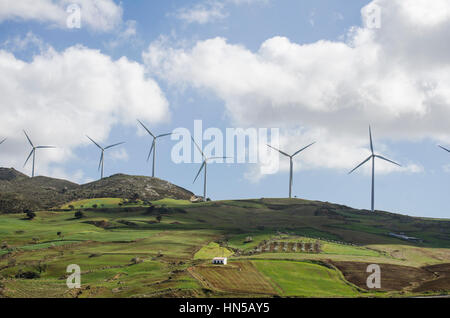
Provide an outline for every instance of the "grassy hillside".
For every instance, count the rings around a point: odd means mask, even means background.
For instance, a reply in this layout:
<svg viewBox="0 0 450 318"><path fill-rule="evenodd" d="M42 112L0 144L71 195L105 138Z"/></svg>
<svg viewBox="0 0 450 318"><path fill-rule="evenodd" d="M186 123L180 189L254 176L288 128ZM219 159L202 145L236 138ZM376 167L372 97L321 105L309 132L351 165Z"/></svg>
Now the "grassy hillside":
<svg viewBox="0 0 450 318"><path fill-rule="evenodd" d="M40 211L33 220L24 219L24 214L0 214L0 295L8 297L165 297L272 296L319 297L376 297L447 294L450 290L450 221L414 218L385 212L370 213L328 203L293 199L268 199L212 202L192 204L185 200L166 199L149 202L127 202L120 198L107 197L70 202L62 207L68 210ZM380 291L368 290L365 284L367 264L380 264L385 278ZM68 264L78 264L82 271L82 290L68 290L65 284L66 268ZM210 264L211 257L229 255L229 266L214 266ZM416 242L402 240L389 235L392 231L421 239ZM73 217L78 210L85 215L80 219Z"/></svg>

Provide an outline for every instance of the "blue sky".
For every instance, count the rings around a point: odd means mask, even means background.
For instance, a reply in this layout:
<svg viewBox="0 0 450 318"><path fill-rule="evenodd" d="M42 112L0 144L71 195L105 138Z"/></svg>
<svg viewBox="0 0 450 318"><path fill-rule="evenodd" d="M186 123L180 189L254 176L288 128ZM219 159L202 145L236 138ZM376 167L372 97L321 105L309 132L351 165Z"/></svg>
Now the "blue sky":
<svg viewBox="0 0 450 318"><path fill-rule="evenodd" d="M438 149L437 144L450 145L449 112L450 95L443 86L449 82L448 46L442 43L449 30L448 16L442 14L450 10L445 1L428 10L429 21L417 14L422 8L404 6L397 1L376 0L332 1L257 0L123 1L104 0L107 6L90 13L85 1L31 1L29 15L15 8L13 1L0 8L0 68L8 69L0 80L2 95L6 95L0 106L9 115L2 119L1 137L9 137L3 146L4 164L30 174L30 167L22 167L29 150L21 129L26 128L37 143L55 144L60 150L37 153L37 173L84 182L97 179L99 151L84 137L87 133L105 145L126 140L125 146L110 151L105 160L105 175L119 173L151 175L151 165L145 160L152 140L138 129L135 118L140 117L156 134L170 132L178 126L193 130L194 119L202 119L204 128L217 127L224 131L228 127L280 128L282 148L292 152L313 141L318 141L309 153L301 154L296 162L293 194L301 198L333 202L366 209L370 208L370 174L366 169L349 176L347 172L368 156L368 125L372 124L376 151L403 164L403 170L377 164L375 205L377 209L418 216L449 218L447 199L449 187L450 154ZM208 169L208 195L214 199L232 199L288 196L288 159L280 157L281 169L277 174L261 176L255 164L212 164ZM192 183L200 164L174 164L169 156L175 141L165 137L158 142L157 175L201 195L203 188L202 180ZM381 29L371 29L363 25L361 9L371 3L382 8L383 23ZM70 3L80 3L82 28L67 29L65 7ZM81 70L76 59L86 59L91 65ZM113 26L97 23L103 19L114 22ZM418 29L424 32L423 38L415 37ZM112 105L98 103L109 98ZM431 30L430 42L423 47ZM45 13L39 13L39 6L46 9ZM412 22L416 29L407 27Z"/></svg>

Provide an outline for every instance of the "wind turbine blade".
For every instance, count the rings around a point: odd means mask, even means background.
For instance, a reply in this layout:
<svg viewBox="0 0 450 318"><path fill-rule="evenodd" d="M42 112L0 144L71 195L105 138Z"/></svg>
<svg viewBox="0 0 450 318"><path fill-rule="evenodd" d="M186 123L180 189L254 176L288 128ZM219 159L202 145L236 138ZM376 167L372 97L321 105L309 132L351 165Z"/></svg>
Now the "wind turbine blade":
<svg viewBox="0 0 450 318"><path fill-rule="evenodd" d="M100 170L104 155L104 153L102 150L101 154L98 167L98 170Z"/></svg>
<svg viewBox="0 0 450 318"><path fill-rule="evenodd" d="M275 148L270 145L267 144L267 146L275 150L284 155L288 157L292 157L291 156L284 152L280 150Z"/></svg>
<svg viewBox="0 0 450 318"><path fill-rule="evenodd" d="M367 162L371 159L372 159L373 156L368 157L365 161L364 161L356 167L351 171L348 173L350 174L356 170Z"/></svg>
<svg viewBox="0 0 450 318"><path fill-rule="evenodd" d="M370 142L370 146L372 154L374 154L373 142L372 137L371 128L369 125L369 132Z"/></svg>
<svg viewBox="0 0 450 318"><path fill-rule="evenodd" d="M167 134L162 134L157 136L156 138L159 138L171 135L174 133L165 133Z"/></svg>
<svg viewBox="0 0 450 318"><path fill-rule="evenodd" d="M34 146L31 140L27 134L25 130L23 130L23 131L26 136L26 137L28 140L31 146L34 148Z"/></svg>
<svg viewBox="0 0 450 318"><path fill-rule="evenodd" d="M305 147L301 149L292 155L292 157L296 156L298 154L308 148L316 143L317 142L314 142Z"/></svg>
<svg viewBox="0 0 450 318"><path fill-rule="evenodd" d="M25 166L32 155L35 150L34 147L31 151L24 164L24 168Z"/></svg>
<svg viewBox="0 0 450 318"><path fill-rule="evenodd" d="M444 147L439 145L439 147L448 152L450 152L450 150Z"/></svg>
<svg viewBox="0 0 450 318"><path fill-rule="evenodd" d="M376 155L374 156L378 158L386 161L401 167L401 165L393 161L379 155Z"/></svg>
<svg viewBox="0 0 450 318"><path fill-rule="evenodd" d="M147 159L147 163L148 162L150 157L155 145L155 140L153 140L152 145L149 152Z"/></svg>
<svg viewBox="0 0 450 318"><path fill-rule="evenodd" d="M154 134L153 136L153 133L139 120L137 120L146 131L154 138L156 138Z"/></svg>
<svg viewBox="0 0 450 318"><path fill-rule="evenodd" d="M97 147L103 150L103 148L96 142L91 138L90 137L86 135L86 137L92 141Z"/></svg>
<svg viewBox="0 0 450 318"><path fill-rule="evenodd" d="M0 143L0 145L4 143L5 142L7 138L4 138Z"/></svg>
<svg viewBox="0 0 450 318"><path fill-rule="evenodd" d="M199 170L193 182L194 184L195 182L203 169L205 167L206 163L206 161L204 161Z"/></svg>
<svg viewBox="0 0 450 318"><path fill-rule="evenodd" d="M37 149L54 149L57 147L53 146L36 146Z"/></svg>
<svg viewBox="0 0 450 318"><path fill-rule="evenodd" d="M206 158L201 149L195 141L193 137L191 135L191 138L194 144L200 153L202 154L203 158Z"/></svg>
<svg viewBox="0 0 450 318"><path fill-rule="evenodd" d="M125 143L126 142L121 142L119 143L118 143L105 147L105 150L112 148Z"/></svg>

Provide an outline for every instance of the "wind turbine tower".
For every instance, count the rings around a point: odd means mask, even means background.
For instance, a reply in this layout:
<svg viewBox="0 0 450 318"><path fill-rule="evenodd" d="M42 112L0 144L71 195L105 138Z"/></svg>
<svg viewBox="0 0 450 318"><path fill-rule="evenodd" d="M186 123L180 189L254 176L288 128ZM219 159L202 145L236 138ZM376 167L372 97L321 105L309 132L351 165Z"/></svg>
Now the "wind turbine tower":
<svg viewBox="0 0 450 318"><path fill-rule="evenodd" d="M198 150L201 154L203 159L203 162L193 182L194 184L195 182L203 169L204 169L204 193L203 198L205 202L207 198L207 196L206 198L207 190L207 165L209 160L222 159L226 159L230 157L209 157L211 158L206 157L201 149L192 137L191 135L191 138L194 144Z"/></svg>
<svg viewBox="0 0 450 318"><path fill-rule="evenodd" d="M292 155L290 155L285 152L275 148L270 145L266 145L269 147L277 151L281 154L289 158L290 160L290 168L289 187L289 198L293 197L292 196L293 175L293 158L297 155L311 146L315 144L315 141L307 146L299 150Z"/></svg>
<svg viewBox="0 0 450 318"><path fill-rule="evenodd" d="M31 156L33 156L32 165L32 177L34 177L35 169L35 164L36 150L39 149L44 149L57 148L53 146L34 146L34 145L31 140L27 134L25 130L23 130L26 137L32 148L32 149L24 164L24 168ZM5 140L5 139L1 142L3 143Z"/></svg>
<svg viewBox="0 0 450 318"><path fill-rule="evenodd" d="M172 133L160 134L162 135L155 136L139 119L138 121L140 124L147 132L153 139L151 147L147 158L147 163L153 151L153 158L152 173L152 177L155 177L155 168L156 148L156 143L157 139L167 136L172 135Z"/></svg>
<svg viewBox="0 0 450 318"><path fill-rule="evenodd" d="M371 211L373 212L375 211L374 206L374 198L375 194L374 189L375 183L374 185L375 171L375 159L378 158L401 167L401 165L393 161L382 156L378 155L374 153L373 141L372 138L371 127L369 126L370 147L371 151L371 155L365 160L351 171L348 173L350 174L352 173L360 167L370 160L372 160L372 179L371 200Z"/></svg>
<svg viewBox="0 0 450 318"><path fill-rule="evenodd" d="M86 137L91 140L101 151L101 154L98 169L99 171L101 168L101 179L103 179L104 169L104 152L109 149L125 143L126 142L115 143L117 144L110 145L104 148L99 145L98 143L88 136Z"/></svg>

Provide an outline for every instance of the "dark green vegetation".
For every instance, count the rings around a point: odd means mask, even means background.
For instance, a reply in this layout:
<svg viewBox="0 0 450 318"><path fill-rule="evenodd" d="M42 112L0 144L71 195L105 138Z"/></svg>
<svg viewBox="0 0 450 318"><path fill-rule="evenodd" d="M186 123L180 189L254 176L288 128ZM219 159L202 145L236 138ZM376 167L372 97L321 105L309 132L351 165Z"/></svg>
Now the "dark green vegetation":
<svg viewBox="0 0 450 318"><path fill-rule="evenodd" d="M113 196L67 203L51 211L37 211L34 220L27 219L24 213L0 215L0 295L7 297L215 297L223 296L268 297L276 296L319 297L401 297L405 296L447 294L450 290L450 221L416 218L384 212L371 213L333 204L295 199L268 199L233 201L222 201L192 204L185 200L166 199L148 202L143 200L117 199ZM382 281L382 291L369 291L365 285L367 264L380 264L386 281ZM70 264L79 264L82 272L82 289L70 291L66 286L66 267ZM292 251L292 243L320 243L321 252ZM210 258L229 254L229 266L210 266ZM389 232L400 233L421 239L415 243L390 236ZM288 252L281 248L267 252L258 248L271 245L289 246ZM75 213L82 211L82 217L75 217ZM398 276L400 283L393 282Z"/></svg>
<svg viewBox="0 0 450 318"><path fill-rule="evenodd" d="M149 200L156 200L166 198L182 199L189 200L193 194L186 190L161 179L138 176L132 176L121 174L116 175L83 185L79 185L68 181L39 176L34 178L29 177L13 169L4 168L0 168L0 213L15 213L22 212L26 209L33 210L37 210L50 209L56 206L75 200L97 198L119 198Z"/></svg>

